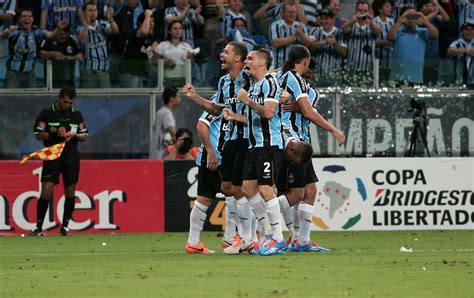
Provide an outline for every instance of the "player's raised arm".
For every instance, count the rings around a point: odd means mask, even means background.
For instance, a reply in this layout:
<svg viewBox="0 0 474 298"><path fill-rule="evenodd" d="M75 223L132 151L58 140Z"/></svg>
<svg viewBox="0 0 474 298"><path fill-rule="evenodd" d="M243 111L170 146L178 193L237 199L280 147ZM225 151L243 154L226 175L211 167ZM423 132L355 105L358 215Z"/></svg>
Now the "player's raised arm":
<svg viewBox="0 0 474 298"><path fill-rule="evenodd" d="M197 93L194 86L191 84L185 84L187 85L183 86L183 91L188 98L195 103L202 109L213 115L217 116L221 114L223 107L223 106L217 104L204 98L198 94Z"/></svg>

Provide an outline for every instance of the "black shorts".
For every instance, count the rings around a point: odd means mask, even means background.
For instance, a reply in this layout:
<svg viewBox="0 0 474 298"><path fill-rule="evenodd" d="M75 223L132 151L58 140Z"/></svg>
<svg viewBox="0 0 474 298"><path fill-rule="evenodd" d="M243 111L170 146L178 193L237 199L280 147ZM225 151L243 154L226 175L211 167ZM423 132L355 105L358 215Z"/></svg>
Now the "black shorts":
<svg viewBox="0 0 474 298"><path fill-rule="evenodd" d="M317 177L313 166L312 161L302 165L289 164L286 160L283 160L279 175L278 186L277 184L278 194L283 193L293 188L304 188L307 184L314 183L319 181Z"/></svg>
<svg viewBox="0 0 474 298"><path fill-rule="evenodd" d="M78 182L80 169L80 161L79 154L76 148L65 148L60 158L55 160L49 161L43 161L43 167L41 177L41 182L51 182L55 184L55 185L59 183L59 176L62 175L63 182L65 186L76 184Z"/></svg>
<svg viewBox="0 0 474 298"><path fill-rule="evenodd" d="M281 166L279 174L278 184L277 185L278 193L283 193L293 188L304 188L306 184L306 164L302 164L298 165L289 163L284 159Z"/></svg>
<svg viewBox="0 0 474 298"><path fill-rule="evenodd" d="M306 184L309 184L318 182L319 180L315 172L312 161L311 159L306 165L305 173L306 177Z"/></svg>
<svg viewBox="0 0 474 298"><path fill-rule="evenodd" d="M232 182L232 185L238 186L242 185L244 169L244 165L248 149L248 139L238 139L225 142L222 152L221 173L223 182Z"/></svg>
<svg viewBox="0 0 474 298"><path fill-rule="evenodd" d="M209 171L206 166L200 166L198 170L198 181L197 192L198 196L202 196L209 199L214 199L219 191L220 193L221 179L220 172L220 168L214 171Z"/></svg>
<svg viewBox="0 0 474 298"><path fill-rule="evenodd" d="M267 185L274 186L278 180L278 176L281 163L283 159L283 150L279 149L276 147L271 147L269 148L255 148L249 149L245 163L244 180L257 180L257 185Z"/></svg>

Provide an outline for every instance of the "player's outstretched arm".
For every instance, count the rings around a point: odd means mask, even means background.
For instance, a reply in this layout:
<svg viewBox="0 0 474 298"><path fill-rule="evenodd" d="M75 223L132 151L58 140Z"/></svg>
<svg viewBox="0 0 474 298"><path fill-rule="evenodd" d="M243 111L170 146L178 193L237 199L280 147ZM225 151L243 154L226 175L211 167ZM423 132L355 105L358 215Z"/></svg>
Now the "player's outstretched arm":
<svg viewBox="0 0 474 298"><path fill-rule="evenodd" d="M196 92L195 87L191 84L185 84L187 85L183 86L183 91L188 98L195 103L202 109L213 115L218 116L222 113L223 106L218 105L213 102L202 97L198 94Z"/></svg>
<svg viewBox="0 0 474 298"><path fill-rule="evenodd" d="M307 97L302 97L297 102L303 116L308 119L315 124L330 132L338 141L340 145L345 144L345 135L329 122L320 115L316 110L312 108Z"/></svg>
<svg viewBox="0 0 474 298"><path fill-rule="evenodd" d="M247 117L244 115L235 113L230 109L228 109L224 108L222 113L225 120L231 121L233 121L231 120L240 122L245 123L247 122Z"/></svg>

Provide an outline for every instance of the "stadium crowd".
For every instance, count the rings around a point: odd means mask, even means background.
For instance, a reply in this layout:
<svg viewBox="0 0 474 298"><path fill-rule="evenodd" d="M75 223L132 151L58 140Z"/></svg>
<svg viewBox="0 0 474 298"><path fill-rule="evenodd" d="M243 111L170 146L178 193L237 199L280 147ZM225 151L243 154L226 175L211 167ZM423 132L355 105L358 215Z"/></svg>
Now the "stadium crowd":
<svg viewBox="0 0 474 298"><path fill-rule="evenodd" d="M314 0L261 1L251 0L98 0L90 1L38 0L34 1L0 0L1 51L0 74L7 88L29 88L37 86L37 75L45 75L34 68L40 59L52 59L54 86L59 87L67 82L74 82L81 88L125 87L132 88L156 86L157 62L163 58L165 86L181 87L185 81L186 59L191 59L193 84L198 87L202 86L215 87L220 74L218 54L229 41L243 41L248 48L265 45L272 50L275 68L282 66L294 44L307 45L316 61L315 83L319 87L345 85L360 87L373 86L374 64L379 66L378 79L382 86L409 86L422 84L432 86L474 85L474 42L474 0L382 0L366 1Z"/></svg>

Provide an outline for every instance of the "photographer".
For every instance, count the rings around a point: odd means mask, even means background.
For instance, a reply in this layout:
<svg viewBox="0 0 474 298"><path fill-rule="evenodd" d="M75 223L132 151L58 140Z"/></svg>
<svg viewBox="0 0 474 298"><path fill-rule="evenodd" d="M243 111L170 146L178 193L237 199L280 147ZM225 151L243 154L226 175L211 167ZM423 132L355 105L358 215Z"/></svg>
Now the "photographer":
<svg viewBox="0 0 474 298"><path fill-rule="evenodd" d="M168 153L164 160L195 160L198 152L198 147L192 147L193 141L192 137L192 133L189 129L185 128L180 128L176 133L176 142L174 146L168 146Z"/></svg>
<svg viewBox="0 0 474 298"><path fill-rule="evenodd" d="M342 27L342 30L348 40L347 45L347 57L346 70L348 73L346 79L348 84L351 86L365 87L372 86L373 82L373 66L375 41L382 32L381 28L373 21L373 16L371 13L369 4L364 1L357 1L355 8L355 13L351 21L346 22Z"/></svg>

